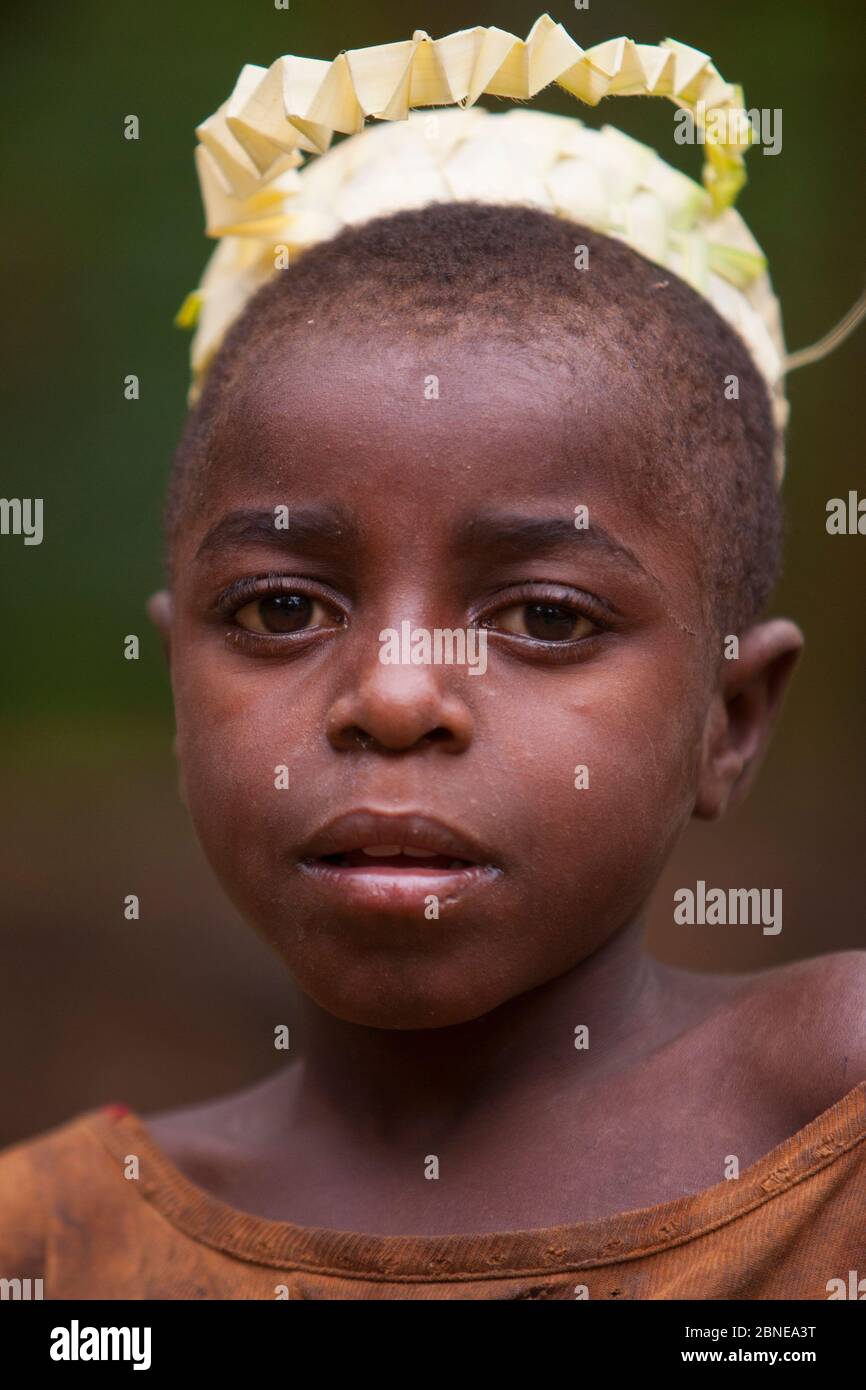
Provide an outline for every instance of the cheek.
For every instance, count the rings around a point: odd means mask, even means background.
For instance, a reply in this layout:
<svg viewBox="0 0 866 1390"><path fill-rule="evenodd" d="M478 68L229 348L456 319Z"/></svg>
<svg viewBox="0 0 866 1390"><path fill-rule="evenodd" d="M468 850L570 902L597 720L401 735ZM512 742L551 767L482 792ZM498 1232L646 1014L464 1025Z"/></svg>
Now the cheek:
<svg viewBox="0 0 866 1390"><path fill-rule="evenodd" d="M523 716L524 738L513 742L508 755L518 771L519 793L527 808L535 807L538 838L563 856L572 851L591 856L597 867L605 860L627 880L645 864L644 880L658 867L692 810L699 766L701 717L699 692L691 683L687 666L672 680L670 668L623 660L606 668L586 668L570 677L566 695L547 696L535 714Z"/></svg>
<svg viewBox="0 0 866 1390"><path fill-rule="evenodd" d="M208 654L185 660L172 674L177 724L177 748L189 813L206 854L220 879L228 886L242 865L245 873L260 873L285 838L286 811L290 807L292 750L291 709L288 701L280 717L268 684L262 682L262 672L232 670L222 653L218 656ZM288 787L282 768L289 767Z"/></svg>
<svg viewBox="0 0 866 1390"><path fill-rule="evenodd" d="M571 681L568 697L545 701L543 715L524 718L525 738L510 747L523 820L520 893L523 918L543 927L524 951L524 972L539 983L599 946L636 913L646 901L693 807L698 761L697 702L674 698L670 689L644 669L631 675L622 667L610 681L587 669Z"/></svg>

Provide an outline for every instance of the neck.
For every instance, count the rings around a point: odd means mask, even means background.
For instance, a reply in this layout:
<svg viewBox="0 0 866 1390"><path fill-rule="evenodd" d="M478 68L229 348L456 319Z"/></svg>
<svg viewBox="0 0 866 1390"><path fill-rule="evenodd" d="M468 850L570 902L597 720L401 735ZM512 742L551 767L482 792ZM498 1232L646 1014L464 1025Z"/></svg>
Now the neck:
<svg viewBox="0 0 866 1390"><path fill-rule="evenodd" d="M640 1057L658 1041L668 1021L663 1003L666 968L643 950L643 918L638 918L572 970L468 1023L427 1030L388 1030L358 1026L333 1017L304 996L302 1016L303 1062L297 1099L306 1116L384 1137L410 1134L420 1127L427 1131L433 1118L450 1125L471 1109L474 1116L492 1108L501 1114L509 1099L525 1093L527 1086L556 1094ZM588 1029L589 1049L575 1051L575 1029L582 1024Z"/></svg>

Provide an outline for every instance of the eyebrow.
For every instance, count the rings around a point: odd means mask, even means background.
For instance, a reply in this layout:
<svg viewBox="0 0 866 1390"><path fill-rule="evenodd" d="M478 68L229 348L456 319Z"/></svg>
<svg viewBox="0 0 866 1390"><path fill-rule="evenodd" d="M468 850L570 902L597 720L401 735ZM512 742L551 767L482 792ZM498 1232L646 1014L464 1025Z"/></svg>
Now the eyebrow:
<svg viewBox="0 0 866 1390"><path fill-rule="evenodd" d="M276 527L274 509L239 509L228 514L208 531L198 547L196 559L214 555L241 546L269 545L296 552L302 550L322 552L335 549L347 543L356 543L358 536L357 526L345 509L335 504L325 504L300 508L289 507L288 526L285 530Z"/></svg>
<svg viewBox="0 0 866 1390"><path fill-rule="evenodd" d="M591 518L586 529L576 528L572 516L539 517L488 511L463 518L457 526L454 537L455 548L462 552L469 551L495 553L497 558L520 559L567 549L576 544L582 549L604 554L647 578L653 578L632 551ZM223 553L238 547L270 545L292 552L333 553L348 545L358 545L359 529L353 517L339 504L319 504L298 508L289 507L289 524L287 529L277 529L273 509L238 509L226 515L207 532L197 550L196 559Z"/></svg>
<svg viewBox="0 0 866 1390"><path fill-rule="evenodd" d="M631 549L622 543L590 517L587 529L576 528L573 516L538 517L491 512L466 517L459 525L455 539L461 549L483 549L515 559L563 550L577 544L582 550L588 549L605 554L648 578L652 577Z"/></svg>

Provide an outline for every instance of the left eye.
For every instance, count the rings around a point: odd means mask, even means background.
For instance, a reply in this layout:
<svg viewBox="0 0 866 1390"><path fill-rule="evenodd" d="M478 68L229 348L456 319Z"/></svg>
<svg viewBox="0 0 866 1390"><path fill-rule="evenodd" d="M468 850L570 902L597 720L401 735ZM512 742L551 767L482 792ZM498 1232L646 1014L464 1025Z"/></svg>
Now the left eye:
<svg viewBox="0 0 866 1390"><path fill-rule="evenodd" d="M524 602L502 610L497 616L495 626L522 636L549 642L573 641L590 635L597 630L596 624L569 605L544 601Z"/></svg>
<svg viewBox="0 0 866 1390"><path fill-rule="evenodd" d="M334 614L321 602L304 593L297 592L265 596L245 605L234 614L234 621L247 631L272 634L282 634L298 632L306 628L331 625L335 622Z"/></svg>

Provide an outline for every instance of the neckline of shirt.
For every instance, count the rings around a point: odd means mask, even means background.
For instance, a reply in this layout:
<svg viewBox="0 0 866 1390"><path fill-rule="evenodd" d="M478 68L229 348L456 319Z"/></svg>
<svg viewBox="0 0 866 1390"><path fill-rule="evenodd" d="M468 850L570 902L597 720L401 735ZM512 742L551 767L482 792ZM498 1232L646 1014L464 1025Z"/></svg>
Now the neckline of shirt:
<svg viewBox="0 0 866 1390"><path fill-rule="evenodd" d="M866 1137L866 1079L740 1174L696 1193L591 1221L523 1230L429 1236L373 1234L314 1227L253 1215L225 1203L188 1179L157 1144L138 1113L124 1106L104 1106L81 1117L119 1164L118 1174L131 1152L140 1159L136 1190L176 1227L203 1244L261 1266L395 1282L423 1282L551 1274L618 1263L667 1250L709 1232L754 1209L829 1165Z"/></svg>

